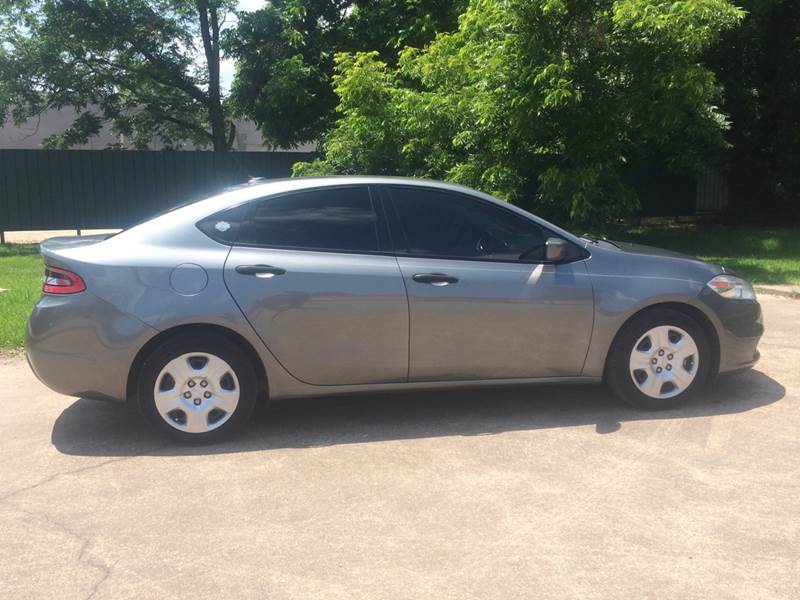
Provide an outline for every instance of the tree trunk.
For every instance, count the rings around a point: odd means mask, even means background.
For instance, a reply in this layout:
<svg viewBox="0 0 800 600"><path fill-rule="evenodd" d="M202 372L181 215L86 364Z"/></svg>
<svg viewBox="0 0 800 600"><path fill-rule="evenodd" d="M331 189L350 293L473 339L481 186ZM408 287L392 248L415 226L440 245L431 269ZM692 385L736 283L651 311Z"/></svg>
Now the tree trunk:
<svg viewBox="0 0 800 600"><path fill-rule="evenodd" d="M226 152L231 148L232 139L229 143L227 132L227 124L221 101L220 83L219 23L216 2L212 0L195 0L199 16L201 36L203 41L209 76L208 99L207 107L211 129L213 148L215 152Z"/></svg>
<svg viewBox="0 0 800 600"><path fill-rule="evenodd" d="M211 127L213 148L215 152L227 152L230 148L226 133L226 121L222 107L218 97L215 104L212 98L212 103L208 106Z"/></svg>

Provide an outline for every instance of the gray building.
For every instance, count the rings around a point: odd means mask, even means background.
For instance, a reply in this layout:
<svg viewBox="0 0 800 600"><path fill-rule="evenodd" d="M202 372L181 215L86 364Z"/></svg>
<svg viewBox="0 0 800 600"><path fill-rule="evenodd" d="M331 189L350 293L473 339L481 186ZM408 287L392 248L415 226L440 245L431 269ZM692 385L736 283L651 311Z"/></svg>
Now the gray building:
<svg viewBox="0 0 800 600"><path fill-rule="evenodd" d="M0 129L0 149L40 149L44 138L63 131L70 126L78 113L73 108L65 108L58 110L51 110L18 126L8 120ZM283 149L264 147L262 137L253 121L235 120L237 130L232 149L243 152L278 151ZM74 146L73 149L100 150L116 145L126 146L125 139L112 133L110 126L106 125L101 130L99 134L89 139L88 143ZM159 139L155 137L148 148L152 150L163 150L165 144ZM291 150L300 151L311 151L316 148L312 143ZM188 150L197 149L191 144L186 144L183 149Z"/></svg>

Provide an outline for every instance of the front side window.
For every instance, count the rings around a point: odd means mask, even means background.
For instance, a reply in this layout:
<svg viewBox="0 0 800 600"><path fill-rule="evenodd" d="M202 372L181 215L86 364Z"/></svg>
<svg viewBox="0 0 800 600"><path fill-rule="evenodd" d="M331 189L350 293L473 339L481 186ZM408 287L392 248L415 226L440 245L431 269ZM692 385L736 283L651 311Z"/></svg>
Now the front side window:
<svg viewBox="0 0 800 600"><path fill-rule="evenodd" d="M539 262L544 260L547 232L537 224L510 211L464 195L425 188L398 188L388 189L406 244L406 252L412 255L458 259Z"/></svg>
<svg viewBox="0 0 800 600"><path fill-rule="evenodd" d="M272 247L351 252L369 252L378 251L377 220L368 189L362 186L354 187L323 189L298 192L276 197L271 197L256 201L250 220L242 227L238 237L238 244Z"/></svg>

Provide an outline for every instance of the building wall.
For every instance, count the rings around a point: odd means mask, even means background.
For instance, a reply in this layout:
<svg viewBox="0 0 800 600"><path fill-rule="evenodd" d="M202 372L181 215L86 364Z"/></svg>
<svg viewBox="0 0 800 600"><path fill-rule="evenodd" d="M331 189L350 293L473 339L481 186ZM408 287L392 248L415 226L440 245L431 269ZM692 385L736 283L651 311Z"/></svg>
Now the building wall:
<svg viewBox="0 0 800 600"><path fill-rule="evenodd" d="M41 149L43 139L67 129L79 113L70 107L62 109L49 111L18 126L9 121L0 128L0 149ZM236 138L233 145L234 151L255 152L272 150L281 152L282 148L273 149L265 147L261 136L253 121L235 121L237 129ZM112 133L110 126L105 125L97 136L92 137L86 144L74 146L73 149L90 150L101 150L125 141ZM149 150L164 150L164 144L157 138L151 142ZM315 144L307 144L291 150L305 152L315 150ZM193 145L188 143L183 149L188 150L198 149Z"/></svg>

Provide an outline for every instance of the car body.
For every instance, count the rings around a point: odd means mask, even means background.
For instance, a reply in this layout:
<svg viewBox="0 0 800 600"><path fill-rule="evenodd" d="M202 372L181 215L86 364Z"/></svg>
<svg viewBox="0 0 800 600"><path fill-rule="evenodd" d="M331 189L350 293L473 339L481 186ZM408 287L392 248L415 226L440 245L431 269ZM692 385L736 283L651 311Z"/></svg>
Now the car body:
<svg viewBox="0 0 800 600"><path fill-rule="evenodd" d="M41 245L50 281L28 322L27 355L34 372L47 385L62 394L123 402L139 396L141 372L150 355L167 340L189 335L225 338L251 361L258 392L272 399L404 388L535 382L600 382L607 374L609 357L624 326L652 309L682 312L703 343L703 379L751 367L758 360L757 343L763 331L760 308L750 288L722 267L651 247L582 239L521 209L474 190L445 183L385 177L336 177L277 180L244 186L177 209L115 235L49 239ZM740 297L725 297L708 284L722 275L723 285L735 282ZM531 245L523 260L516 255L525 244ZM686 372L698 369L690 359Z"/></svg>

